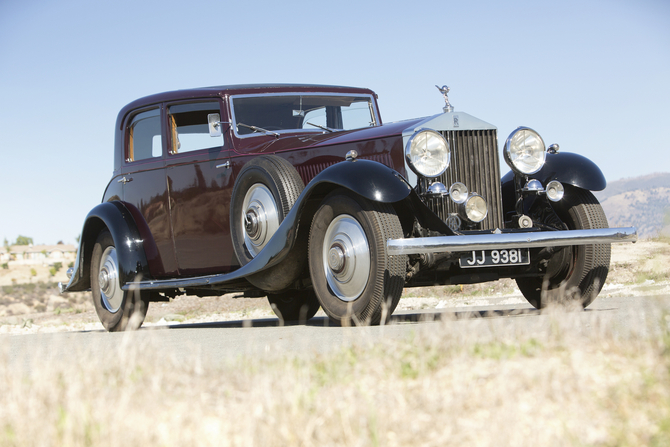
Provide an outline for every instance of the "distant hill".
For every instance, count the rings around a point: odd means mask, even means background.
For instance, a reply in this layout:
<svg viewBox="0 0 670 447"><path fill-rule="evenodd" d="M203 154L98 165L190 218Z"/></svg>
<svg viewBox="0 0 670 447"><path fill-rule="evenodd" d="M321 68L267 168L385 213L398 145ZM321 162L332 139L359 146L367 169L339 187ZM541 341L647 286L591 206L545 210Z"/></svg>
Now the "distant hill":
<svg viewBox="0 0 670 447"><path fill-rule="evenodd" d="M608 183L605 191L595 192L595 195L601 203L608 219L610 227L623 226L637 226L639 237L644 238L654 237L662 234L670 236L670 173L656 173L639 177L622 179Z"/></svg>

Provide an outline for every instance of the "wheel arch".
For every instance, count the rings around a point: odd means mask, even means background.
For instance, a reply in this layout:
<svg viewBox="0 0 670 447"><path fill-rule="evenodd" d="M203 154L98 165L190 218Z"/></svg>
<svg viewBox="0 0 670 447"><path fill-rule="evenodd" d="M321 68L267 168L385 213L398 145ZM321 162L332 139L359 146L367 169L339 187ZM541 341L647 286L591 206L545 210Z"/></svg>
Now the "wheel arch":
<svg viewBox="0 0 670 447"><path fill-rule="evenodd" d="M135 222L130 212L120 201L103 202L93 208L88 214L82 229L74 272L67 286L61 288L61 292L78 291L90 289L90 271L93 248L99 234L105 230L109 231L116 246L119 266L119 277L121 286L139 276L146 277L150 275L142 238Z"/></svg>
<svg viewBox="0 0 670 447"><path fill-rule="evenodd" d="M338 188L342 188L374 202L388 203L392 205L399 216L409 216L413 222L413 213L402 213L402 211L414 211L408 199L414 191L401 174L385 165L375 161L361 159L341 162L322 170L307 186L303 192L304 197L298 198L299 214L299 228L308 230L319 205L329 193ZM406 225L401 217L404 229Z"/></svg>
<svg viewBox="0 0 670 447"><path fill-rule="evenodd" d="M556 180L565 185L591 191L600 191L606 188L607 182L600 168L591 160L579 154L564 152L553 154L548 153L545 164L539 172L527 177L540 180L545 187L551 180ZM515 182L515 174L509 170L501 179L501 184L504 214L514 211L517 197Z"/></svg>

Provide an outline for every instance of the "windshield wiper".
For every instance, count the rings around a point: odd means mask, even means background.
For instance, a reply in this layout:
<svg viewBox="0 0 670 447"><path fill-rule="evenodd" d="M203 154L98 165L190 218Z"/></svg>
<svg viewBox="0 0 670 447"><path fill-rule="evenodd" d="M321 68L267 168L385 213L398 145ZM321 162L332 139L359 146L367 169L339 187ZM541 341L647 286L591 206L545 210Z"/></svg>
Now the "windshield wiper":
<svg viewBox="0 0 670 447"><path fill-rule="evenodd" d="M242 123L237 123L237 126L242 126L250 129L254 131L255 132L262 132L266 134L270 134L275 136L277 139L280 135L278 133L265 129L255 126Z"/></svg>
<svg viewBox="0 0 670 447"><path fill-rule="evenodd" d="M329 132L335 132L335 130L327 127L316 124L309 122L307 122L305 123Z"/></svg>

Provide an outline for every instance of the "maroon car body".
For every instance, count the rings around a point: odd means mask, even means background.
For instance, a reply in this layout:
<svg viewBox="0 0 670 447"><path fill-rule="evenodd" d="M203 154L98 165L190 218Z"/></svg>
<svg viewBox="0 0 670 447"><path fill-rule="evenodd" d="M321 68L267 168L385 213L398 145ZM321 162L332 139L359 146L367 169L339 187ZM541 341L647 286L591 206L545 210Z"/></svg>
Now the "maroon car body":
<svg viewBox="0 0 670 447"><path fill-rule="evenodd" d="M601 289L609 262L609 242L635 240L635 229L604 230L608 223L584 224L585 204L603 221L604 215L588 190L604 189L604 177L595 164L576 154L546 152L542 142L542 166L529 177L510 162L513 171L501 180L496 128L462 112L445 109L444 114L383 125L373 90L335 86L277 84L225 86L175 91L145 97L128 104L119 113L115 129L114 170L100 205L91 211L84 224L77 262L62 292L91 289L100 319L108 330L125 330L132 314L145 314L148 303L185 293L208 295L237 290L252 296L267 296L279 316L287 319L310 318L321 305L334 321L352 318L376 324L392 312L404 286L477 282L513 276L532 304L543 307L537 285L550 275L556 288L573 277L569 271L578 268L587 278L572 279L571 285L591 294ZM584 266L585 249L597 252L598 261ZM422 175L436 163L443 168L439 173ZM554 187L568 198L553 201ZM525 138L540 138L530 128ZM331 223L320 230L319 218Z"/></svg>

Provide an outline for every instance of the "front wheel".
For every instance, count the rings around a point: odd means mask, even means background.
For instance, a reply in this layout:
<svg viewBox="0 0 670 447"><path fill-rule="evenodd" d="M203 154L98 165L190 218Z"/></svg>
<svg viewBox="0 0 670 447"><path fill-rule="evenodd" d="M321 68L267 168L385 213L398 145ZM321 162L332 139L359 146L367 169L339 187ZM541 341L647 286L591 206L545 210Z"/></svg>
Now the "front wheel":
<svg viewBox="0 0 670 447"><path fill-rule="evenodd" d="M124 291L121 287L119 276L119 267L116 247L110 232L106 230L100 233L93 248L90 273L90 280L94 307L104 328L111 332L139 329L145 318L149 303L149 293L137 291Z"/></svg>
<svg viewBox="0 0 670 447"><path fill-rule="evenodd" d="M596 297L602 288L607 277L610 263L611 248L610 244L591 244L566 247L559 251L550 258L544 278L517 278L516 282L520 290L530 304L539 309L545 307L550 303L578 302L584 307L588 306ZM570 230L608 228L606 216L600 204L591 192L583 189L566 187L564 199L555 206L556 213Z"/></svg>
<svg viewBox="0 0 670 447"><path fill-rule="evenodd" d="M311 225L308 250L310 275L315 292L322 307L331 320L340 324L352 321L356 324L378 324L383 320L387 321L398 303L403 289L406 266L406 256L390 256L387 252L387 240L404 237L397 214L391 205L371 201L343 190L337 190L327 196L315 214Z"/></svg>

